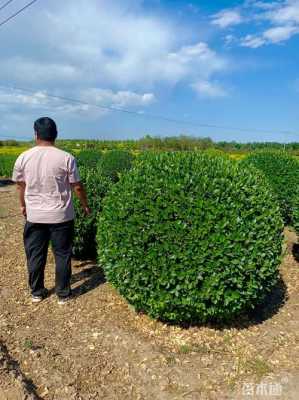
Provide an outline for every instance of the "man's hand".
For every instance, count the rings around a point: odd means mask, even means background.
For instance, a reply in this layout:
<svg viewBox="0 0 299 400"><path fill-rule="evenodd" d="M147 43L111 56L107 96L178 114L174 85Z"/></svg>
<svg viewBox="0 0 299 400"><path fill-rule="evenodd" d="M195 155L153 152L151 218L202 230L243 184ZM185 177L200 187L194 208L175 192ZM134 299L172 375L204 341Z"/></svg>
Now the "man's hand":
<svg viewBox="0 0 299 400"><path fill-rule="evenodd" d="M78 183L71 184L73 190L75 194L79 199L84 212L86 216L90 215L91 213L91 211L89 207L88 206L88 202L86 192L82 183L80 182L76 182Z"/></svg>
<svg viewBox="0 0 299 400"><path fill-rule="evenodd" d="M83 209L86 216L90 215L91 213L91 211L89 207L84 207Z"/></svg>
<svg viewBox="0 0 299 400"><path fill-rule="evenodd" d="M25 182L17 182L17 189L19 194L20 208L22 214L25 218L27 215L26 211L25 196L25 192L26 186Z"/></svg>

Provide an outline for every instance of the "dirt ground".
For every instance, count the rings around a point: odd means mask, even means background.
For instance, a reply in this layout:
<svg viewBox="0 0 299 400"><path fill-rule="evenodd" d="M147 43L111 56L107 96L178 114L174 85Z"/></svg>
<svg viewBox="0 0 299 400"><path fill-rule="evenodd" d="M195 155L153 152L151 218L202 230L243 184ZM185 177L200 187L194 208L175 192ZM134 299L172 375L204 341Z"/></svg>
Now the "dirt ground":
<svg viewBox="0 0 299 400"><path fill-rule="evenodd" d="M15 186L5 186L0 189L0 400L39 399L50 400L90 400L94 399L139 400L272 399L299 400L299 278L297 237L291 230L286 230L285 256L281 268L282 279L264 307L249 316L243 318L232 326L202 326L185 328L167 325L136 314L105 280L101 269L92 262L82 263L74 261L72 284L75 298L65 306L58 305L53 289L54 277L53 256L49 253L45 285L50 289L51 296L38 305L31 304L27 283L26 265L22 243L23 218L19 214Z"/></svg>

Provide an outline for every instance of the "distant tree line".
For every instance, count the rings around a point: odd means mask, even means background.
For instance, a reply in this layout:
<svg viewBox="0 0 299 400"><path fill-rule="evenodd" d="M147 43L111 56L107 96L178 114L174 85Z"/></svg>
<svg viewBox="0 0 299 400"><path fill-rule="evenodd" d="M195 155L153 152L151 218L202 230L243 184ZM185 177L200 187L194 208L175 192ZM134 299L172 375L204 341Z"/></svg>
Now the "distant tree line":
<svg viewBox="0 0 299 400"><path fill-rule="evenodd" d="M254 142L242 143L234 141L226 141L214 142L211 138L207 137L200 138L186 135L163 137L158 137L147 135L142 138L137 140L89 140L85 139L71 140L58 140L58 146L67 150L76 149L80 150L85 149L111 150L113 149L136 150L156 150L181 151L196 150L217 149L226 152L248 152L263 149L269 149L286 150L292 152L299 152L299 142L284 143L272 142ZM0 146L22 146L29 142L22 142L14 140L0 140Z"/></svg>
<svg viewBox="0 0 299 400"><path fill-rule="evenodd" d="M0 147L8 146L13 147L23 146L28 144L29 142L20 141L14 140L0 140Z"/></svg>
<svg viewBox="0 0 299 400"><path fill-rule="evenodd" d="M299 152L299 142L286 143L270 142L254 142L242 143L234 141L226 141L214 142L211 138L207 137L202 138L184 135L179 136L157 137L147 135L142 138L137 140L62 140L58 141L63 148L93 149L106 150L118 149L131 150L157 150L180 151L196 150L217 149L226 152L233 152L244 153L261 149L269 149L286 150L292 152Z"/></svg>

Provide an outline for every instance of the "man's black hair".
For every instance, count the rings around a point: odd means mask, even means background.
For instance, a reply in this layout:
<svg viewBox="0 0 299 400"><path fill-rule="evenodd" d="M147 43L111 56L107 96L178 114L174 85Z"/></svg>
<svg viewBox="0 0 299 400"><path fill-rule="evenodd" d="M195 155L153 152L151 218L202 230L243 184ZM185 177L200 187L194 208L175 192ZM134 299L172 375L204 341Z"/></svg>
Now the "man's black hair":
<svg viewBox="0 0 299 400"><path fill-rule="evenodd" d="M52 142L54 142L57 137L57 127L55 121L50 118L46 117L42 117L35 121L34 125L34 129L37 135L37 138L41 140Z"/></svg>

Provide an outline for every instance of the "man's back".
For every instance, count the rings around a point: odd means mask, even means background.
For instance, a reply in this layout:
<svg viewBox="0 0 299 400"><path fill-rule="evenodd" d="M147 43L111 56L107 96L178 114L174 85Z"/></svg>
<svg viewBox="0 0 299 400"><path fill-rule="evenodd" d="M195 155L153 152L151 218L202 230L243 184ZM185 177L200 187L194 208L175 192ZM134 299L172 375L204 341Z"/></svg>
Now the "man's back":
<svg viewBox="0 0 299 400"><path fill-rule="evenodd" d="M17 184L22 215L26 218L23 235L28 271L28 282L31 291L32 303L39 303L49 294L44 285L44 276L49 244L51 243L55 259L55 288L59 304L65 304L71 297L71 263L74 226L74 211L72 201L72 189L79 200L86 215L90 214L86 193L80 180L75 160L73 156L55 147L55 143L58 133L55 121L47 117L42 117L35 121L34 125L35 139L37 146L21 154L14 165L13 179Z"/></svg>
<svg viewBox="0 0 299 400"><path fill-rule="evenodd" d="M15 165L13 176L13 180L17 182L26 182L26 187L25 196L27 216L28 222L43 223L60 223L74 219L74 213L71 194L71 183L75 183L80 180L75 160L73 156L53 146L36 146L20 155Z"/></svg>

